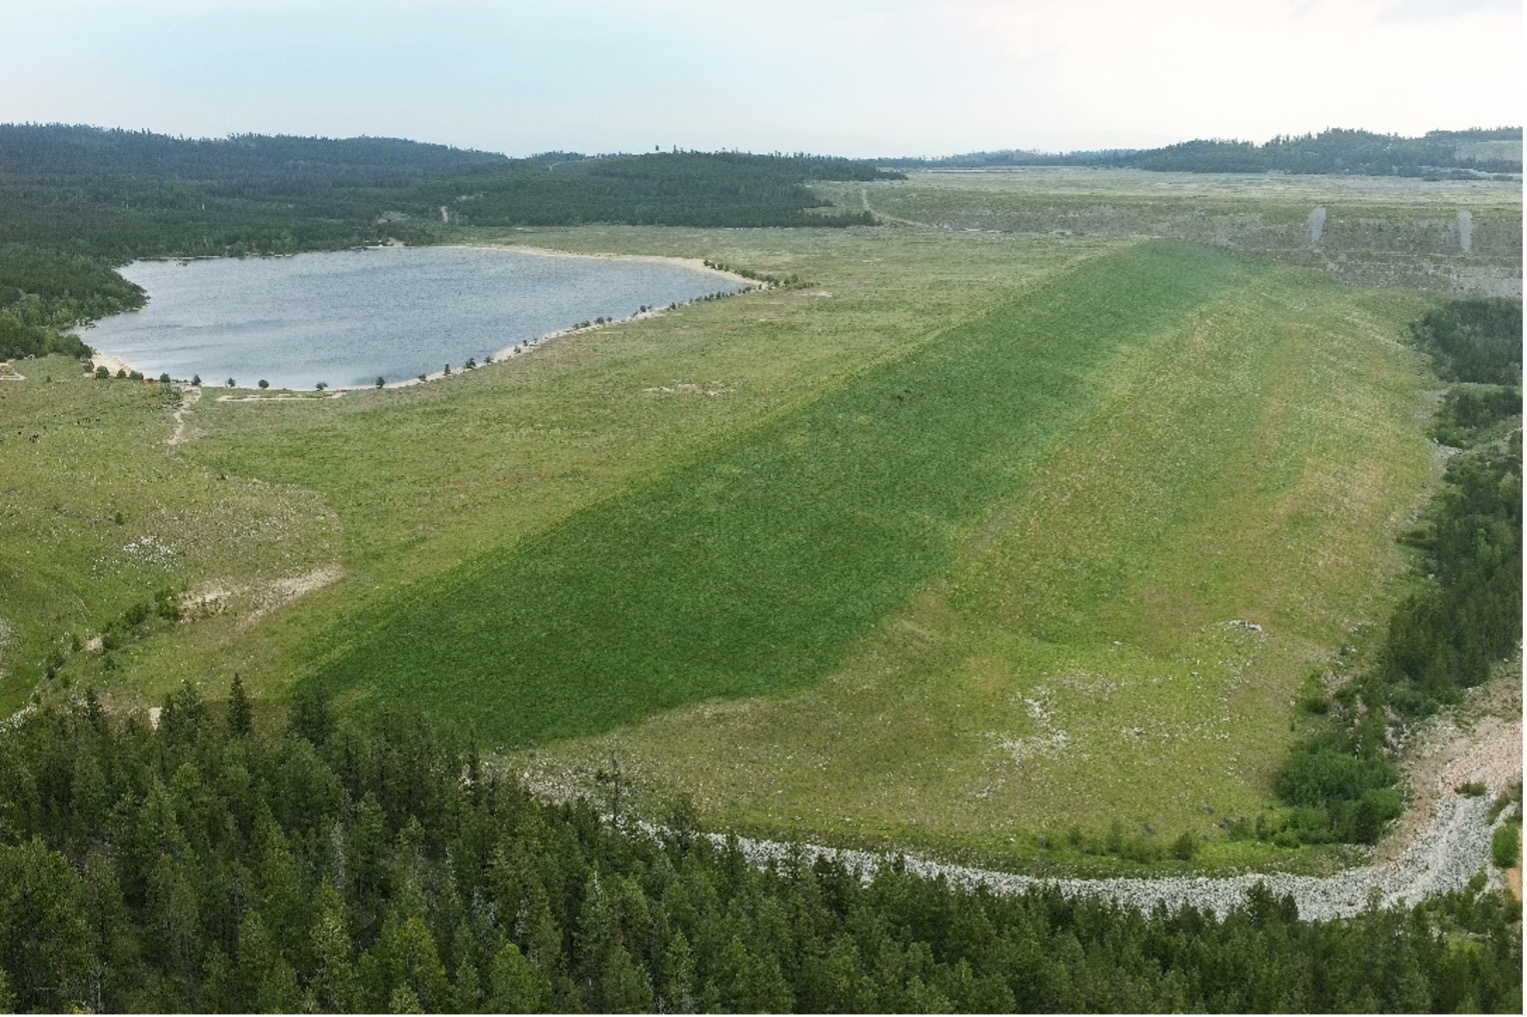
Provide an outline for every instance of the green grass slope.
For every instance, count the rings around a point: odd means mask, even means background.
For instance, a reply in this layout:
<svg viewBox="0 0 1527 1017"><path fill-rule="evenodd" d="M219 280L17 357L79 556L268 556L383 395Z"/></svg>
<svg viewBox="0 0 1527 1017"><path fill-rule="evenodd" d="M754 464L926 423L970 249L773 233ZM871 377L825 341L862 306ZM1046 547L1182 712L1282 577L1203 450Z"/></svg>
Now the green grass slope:
<svg viewBox="0 0 1527 1017"><path fill-rule="evenodd" d="M1071 826L1097 839L1113 824L1159 853L1183 831L1210 838L1220 863L1270 860L1253 845L1230 842L1221 822L1278 810L1272 780L1289 747L1313 721L1293 705L1306 674L1340 672L1386 616L1405 559L1393 538L1415 508L1433 467L1418 416L1421 383L1414 352L1399 341L1406 322L1425 306L1416 296L1342 288L1303 270L1258 267L1094 363L1069 420L1031 422L1042 450L1015 489L951 535L953 560L847 650L819 683L786 695L703 703L606 734L542 749L524 762L560 779L593 772L617 752L633 787L688 791L714 824L758 833L982 852L995 859L1065 860Z"/></svg>
<svg viewBox="0 0 1527 1017"><path fill-rule="evenodd" d="M604 502L504 553L487 554L434 581L405 591L344 624L321 643L337 649L316 664L316 679L335 689L356 690L365 703L416 703L439 715L474 721L485 736L514 744L598 731L698 699L795 690L821 679L851 644L953 563L960 529L1023 488L1038 461L1096 408L1099 378L1114 359L1177 328L1200 309L1268 271L1222 251L1171 243L1149 243L1093 261L902 359L880 367L643 488Z"/></svg>

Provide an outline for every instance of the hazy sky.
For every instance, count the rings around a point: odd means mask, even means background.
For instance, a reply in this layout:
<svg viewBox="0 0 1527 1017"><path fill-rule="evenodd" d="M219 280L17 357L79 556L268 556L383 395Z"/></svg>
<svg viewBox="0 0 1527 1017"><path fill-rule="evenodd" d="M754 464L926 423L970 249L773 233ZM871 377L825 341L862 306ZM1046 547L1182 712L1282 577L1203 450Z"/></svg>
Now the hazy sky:
<svg viewBox="0 0 1527 1017"><path fill-rule="evenodd" d="M602 152L670 148L806 151L856 156L933 155L997 148L1066 149L1151 146L1197 137L1266 138L1335 126L1414 134L1431 129L1523 124L1523 26L1520 0L766 0L756 3L686 0L0 0L0 122L73 122L209 137L245 132L337 136L395 136L522 155L554 149Z"/></svg>

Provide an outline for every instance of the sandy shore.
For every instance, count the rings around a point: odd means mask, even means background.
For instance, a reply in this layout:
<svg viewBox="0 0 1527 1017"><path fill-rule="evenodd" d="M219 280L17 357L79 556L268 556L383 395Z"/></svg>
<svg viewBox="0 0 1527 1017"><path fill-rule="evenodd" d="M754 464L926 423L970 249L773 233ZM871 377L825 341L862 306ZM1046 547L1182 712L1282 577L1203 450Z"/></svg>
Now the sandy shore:
<svg viewBox="0 0 1527 1017"><path fill-rule="evenodd" d="M113 355L96 352L91 356L92 372L101 367L105 366L112 377L116 377L119 371L124 371L130 376L135 369L124 360Z"/></svg>
<svg viewBox="0 0 1527 1017"><path fill-rule="evenodd" d="M576 252L520 245L511 243L497 244L455 244L442 246L462 249L518 252L537 256L567 258L578 258L607 261L624 261L678 265L721 278L745 287L757 287L759 283L737 274L707 265L702 259L657 255Z"/></svg>

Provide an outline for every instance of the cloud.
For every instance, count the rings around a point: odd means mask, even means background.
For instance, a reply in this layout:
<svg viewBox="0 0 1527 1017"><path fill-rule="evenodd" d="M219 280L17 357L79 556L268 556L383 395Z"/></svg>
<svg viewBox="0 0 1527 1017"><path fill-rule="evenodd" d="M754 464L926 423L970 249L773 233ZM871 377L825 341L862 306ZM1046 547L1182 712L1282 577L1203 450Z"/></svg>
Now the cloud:
<svg viewBox="0 0 1527 1017"><path fill-rule="evenodd" d="M1520 21L1521 7L1519 0L1392 0L1382 5L1379 21L1392 22L1415 20L1428 20L1461 17L1482 12L1506 15Z"/></svg>

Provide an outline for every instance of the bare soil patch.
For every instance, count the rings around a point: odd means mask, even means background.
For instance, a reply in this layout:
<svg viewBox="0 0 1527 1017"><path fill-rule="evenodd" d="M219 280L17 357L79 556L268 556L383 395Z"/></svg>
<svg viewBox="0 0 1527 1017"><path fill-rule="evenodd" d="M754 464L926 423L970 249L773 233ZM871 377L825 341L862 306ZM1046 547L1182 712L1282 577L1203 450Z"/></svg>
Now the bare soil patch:
<svg viewBox="0 0 1527 1017"><path fill-rule="evenodd" d="M200 584L185 594L180 603L183 619L188 621L247 608L248 613L238 625L239 631L245 631L277 610L307 594L332 584L343 576L345 570L339 563L333 562L305 573L275 579L242 584L231 584L215 581Z"/></svg>

